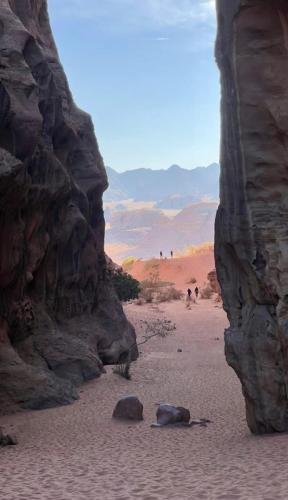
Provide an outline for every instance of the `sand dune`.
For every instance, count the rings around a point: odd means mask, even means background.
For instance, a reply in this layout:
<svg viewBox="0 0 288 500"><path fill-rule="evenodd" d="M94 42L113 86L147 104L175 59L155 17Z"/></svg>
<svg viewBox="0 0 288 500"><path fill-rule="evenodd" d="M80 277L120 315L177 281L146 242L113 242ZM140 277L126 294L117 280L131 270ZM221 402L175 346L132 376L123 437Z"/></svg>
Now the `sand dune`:
<svg viewBox="0 0 288 500"><path fill-rule="evenodd" d="M159 277L161 281L174 282L177 288L186 289L192 278L195 278L200 286L207 281L207 273L215 268L214 255L212 249L200 251L189 257L182 257L164 260L156 259L152 261L139 260L134 263L132 268L128 270L137 280L142 281L149 278L153 265L156 265L159 272Z"/></svg>
<svg viewBox="0 0 288 500"><path fill-rule="evenodd" d="M71 406L40 412L29 412L0 418L0 423L8 432L12 427L19 439L19 446L0 450L0 497L4 500L197 500L274 500L287 498L288 481L286 477L288 436L253 437L248 431L244 417L244 405L238 380L224 360L222 335L226 320L224 312L209 301L203 301L188 311L181 302L161 306L160 311L150 306L127 306L127 314L140 331L140 320L154 317L165 317L175 321L178 330L165 339L156 338L141 347L142 355L132 370L133 376L130 382L118 377L108 368L107 375L86 385L81 392L81 399ZM153 429L149 426L155 419L156 403L164 401L190 407L193 418L205 417L214 421L206 428L174 428ZM111 416L116 400L124 394L137 394L144 404L145 420L138 424L126 424L112 421ZM184 352L177 353L179 346Z"/></svg>

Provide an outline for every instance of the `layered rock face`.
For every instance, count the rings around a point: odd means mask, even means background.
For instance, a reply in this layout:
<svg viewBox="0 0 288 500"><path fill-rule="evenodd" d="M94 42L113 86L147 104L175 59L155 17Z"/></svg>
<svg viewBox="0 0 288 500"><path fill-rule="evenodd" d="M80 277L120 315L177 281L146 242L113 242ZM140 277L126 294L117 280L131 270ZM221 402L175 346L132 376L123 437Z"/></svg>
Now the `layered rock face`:
<svg viewBox="0 0 288 500"><path fill-rule="evenodd" d="M75 106L55 46L49 23L46 0L1 0L0 11L0 408L18 405L31 408L42 408L71 402L77 396L75 387L83 381L102 374L103 364L120 361L135 342L135 331L127 321L107 277L104 249L104 221L102 207L102 194L107 185L106 175L95 137L90 117Z"/></svg>
<svg viewBox="0 0 288 500"><path fill-rule="evenodd" d="M228 314L230 326L225 335L227 361L234 369L241 381L246 402L248 425L253 432L260 433L288 430L288 235L287 227L288 213L288 2L283 0L217 0L219 30L216 52L222 80L222 106L221 201L216 223L216 253L217 273L220 281L225 308Z"/></svg>

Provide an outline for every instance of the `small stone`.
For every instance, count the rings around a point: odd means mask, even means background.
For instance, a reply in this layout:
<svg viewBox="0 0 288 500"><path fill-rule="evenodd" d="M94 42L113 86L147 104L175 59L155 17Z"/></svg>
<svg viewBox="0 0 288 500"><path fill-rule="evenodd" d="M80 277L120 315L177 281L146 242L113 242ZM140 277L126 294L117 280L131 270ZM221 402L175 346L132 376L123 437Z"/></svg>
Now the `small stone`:
<svg viewBox="0 0 288 500"><path fill-rule="evenodd" d="M178 348L177 351L179 353L183 352L182 351L182 349Z"/></svg>
<svg viewBox="0 0 288 500"><path fill-rule="evenodd" d="M143 420L143 405L140 401L136 396L127 396L119 400L113 412L113 418L125 420L130 420L139 421Z"/></svg>

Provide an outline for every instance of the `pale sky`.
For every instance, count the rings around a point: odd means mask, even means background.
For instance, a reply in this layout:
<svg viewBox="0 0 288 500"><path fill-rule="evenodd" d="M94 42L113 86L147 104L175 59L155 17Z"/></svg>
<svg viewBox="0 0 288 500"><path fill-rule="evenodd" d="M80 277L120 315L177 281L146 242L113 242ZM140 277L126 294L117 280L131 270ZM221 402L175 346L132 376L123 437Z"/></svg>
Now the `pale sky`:
<svg viewBox="0 0 288 500"><path fill-rule="evenodd" d="M214 59L214 42L216 34L215 9L215 0L47 0L53 29L59 51L76 103L92 115L99 146L106 164L119 171L143 167L148 168L166 168L173 164L179 164L187 169L219 161L219 75Z"/></svg>

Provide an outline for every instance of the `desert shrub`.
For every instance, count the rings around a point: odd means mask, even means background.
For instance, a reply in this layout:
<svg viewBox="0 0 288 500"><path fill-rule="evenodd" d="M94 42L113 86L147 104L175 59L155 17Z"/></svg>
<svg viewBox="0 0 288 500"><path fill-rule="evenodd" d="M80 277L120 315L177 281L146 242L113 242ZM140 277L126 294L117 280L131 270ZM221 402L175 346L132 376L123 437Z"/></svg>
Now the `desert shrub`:
<svg viewBox="0 0 288 500"><path fill-rule="evenodd" d="M128 273L132 270L134 263L138 260L134 257L130 256L131 257L127 257L122 263L122 267L125 272Z"/></svg>
<svg viewBox="0 0 288 500"><path fill-rule="evenodd" d="M143 299L140 295L137 300L136 298L135 304L139 306L141 306L145 304L145 302L144 297Z"/></svg>
<svg viewBox="0 0 288 500"><path fill-rule="evenodd" d="M182 291L177 289L173 287L163 289L159 290L156 297L158 302L168 302L174 300L180 300L182 299L184 295Z"/></svg>
<svg viewBox="0 0 288 500"><path fill-rule="evenodd" d="M141 287L140 298L141 299L145 301L147 303L151 303L153 302L154 294L153 289L142 285Z"/></svg>
<svg viewBox="0 0 288 500"><path fill-rule="evenodd" d="M143 333L144 334L141 341L134 344L130 347L126 361L119 362L113 369L113 373L127 380L131 380L131 353L135 346L139 346L144 344L153 338L159 336L163 338L167 337L171 333L176 330L176 325L171 320L163 319L157 319L153 320L144 320L140 321L140 326Z"/></svg>
<svg viewBox="0 0 288 500"><path fill-rule="evenodd" d="M210 299L213 295L214 293L210 285L211 284L206 284L200 291L200 297L203 299Z"/></svg>
<svg viewBox="0 0 288 500"><path fill-rule="evenodd" d="M159 336L164 338L176 330L176 325L169 320L165 319L157 319L153 320L142 320L140 323L141 328L144 332L143 341L137 344L139 346L148 341L154 337Z"/></svg>
<svg viewBox="0 0 288 500"><path fill-rule="evenodd" d="M119 299L124 302L135 299L139 298L140 288L140 283L134 278L130 275L124 272L118 272L113 275L112 279L112 283L114 287Z"/></svg>
<svg viewBox="0 0 288 500"><path fill-rule="evenodd" d="M124 362L126 363L120 363L116 365L113 369L113 373L118 375L127 380L131 380L131 371L130 373L131 366L131 362L129 361Z"/></svg>

